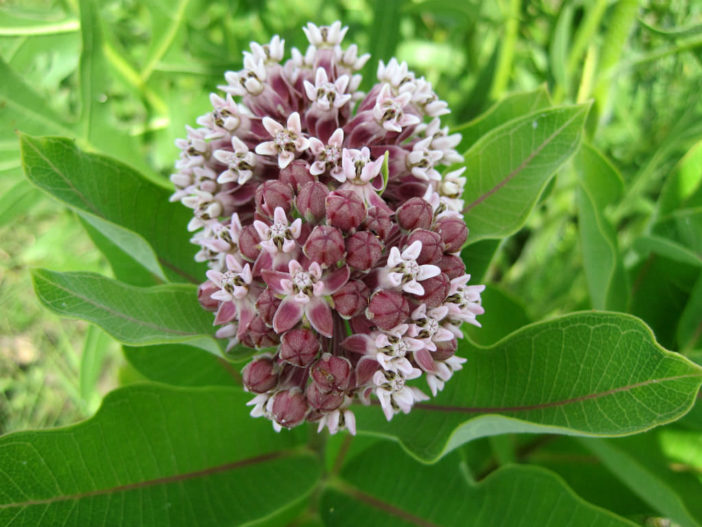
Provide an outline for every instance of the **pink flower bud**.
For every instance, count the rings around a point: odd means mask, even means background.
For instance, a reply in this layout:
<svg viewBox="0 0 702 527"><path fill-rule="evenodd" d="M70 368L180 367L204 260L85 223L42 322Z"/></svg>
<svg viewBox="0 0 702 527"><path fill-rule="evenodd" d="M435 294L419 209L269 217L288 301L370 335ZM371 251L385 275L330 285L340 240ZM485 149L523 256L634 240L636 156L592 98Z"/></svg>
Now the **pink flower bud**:
<svg viewBox="0 0 702 527"><path fill-rule="evenodd" d="M446 218L443 218L437 221L436 227L445 245L446 251L452 253L460 251L468 236L468 229L463 220L458 217L450 217Z"/></svg>
<svg viewBox="0 0 702 527"><path fill-rule="evenodd" d="M430 229L433 218L433 212L430 203L422 198L415 197L406 201L396 212L396 217L399 224L402 228L408 231L416 229Z"/></svg>
<svg viewBox="0 0 702 527"><path fill-rule="evenodd" d="M359 270L365 271L371 269L376 263L382 255L382 245L377 236L368 231L358 231L346 239L346 249L347 253L346 262L351 266Z"/></svg>
<svg viewBox="0 0 702 527"><path fill-rule="evenodd" d="M279 175L279 181L291 185L297 192L306 183L315 181L315 177L309 173L309 165L306 161L299 159L292 161L287 167L280 170Z"/></svg>
<svg viewBox="0 0 702 527"><path fill-rule="evenodd" d="M421 282L422 287L424 288L425 294L417 298L422 302L426 304L427 308L439 307L445 301L450 289L450 281L448 277L444 272L439 275L425 280Z"/></svg>
<svg viewBox="0 0 702 527"><path fill-rule="evenodd" d="M273 398L271 410L274 419L280 425L289 428L299 425L304 419L309 409L306 397L299 388L294 388L278 392Z"/></svg>
<svg viewBox="0 0 702 527"><path fill-rule="evenodd" d="M250 261L255 261L259 254L261 249L258 245L260 241L260 238L254 226L252 225L248 225L243 228L239 238L239 249L245 258Z"/></svg>
<svg viewBox="0 0 702 527"><path fill-rule="evenodd" d="M360 225L365 218L366 214L365 206L363 202L353 190L338 190L328 194L325 201L327 222L343 231L350 231Z"/></svg>
<svg viewBox="0 0 702 527"><path fill-rule="evenodd" d="M326 210L325 207L325 199L329 192L327 186L317 181L304 183L300 188L296 200L296 207L301 215L309 221L317 221L325 217Z"/></svg>
<svg viewBox="0 0 702 527"><path fill-rule="evenodd" d="M404 322L408 316L410 311L408 302L403 295L397 292L388 290L380 290L370 297L369 305L366 311L367 317L378 327L382 329L389 330Z"/></svg>
<svg viewBox="0 0 702 527"><path fill-rule="evenodd" d="M312 231L306 241L303 248L303 252L309 259L317 262L322 265L328 266L332 266L338 262L343 256L345 251L344 246L344 240L340 231L334 227L323 225L317 225Z"/></svg>
<svg viewBox="0 0 702 527"><path fill-rule="evenodd" d="M278 368L274 361L269 357L264 356L253 360L246 365L242 372L243 383L247 390L256 393L264 393L270 390L276 386L278 382Z"/></svg>
<svg viewBox="0 0 702 527"><path fill-rule="evenodd" d="M286 213L289 212L292 206L292 201L294 196L292 187L288 184L277 180L270 180L265 182L256 189L255 200L257 213L266 217L272 218L274 212L277 207L281 207Z"/></svg>
<svg viewBox="0 0 702 527"><path fill-rule="evenodd" d="M313 382L307 386L306 395L309 405L313 408L321 411L328 412L332 411L340 407L345 398L344 393L336 390L326 391L322 390L317 383Z"/></svg>
<svg viewBox="0 0 702 527"><path fill-rule="evenodd" d="M359 315L368 304L369 294L369 289L361 280L353 280L348 282L340 289L332 295L335 310L344 318L350 318Z"/></svg>
<svg viewBox="0 0 702 527"><path fill-rule="evenodd" d="M312 368L310 374L313 380L318 384L320 389L324 391L329 391L333 390L342 391L347 390L351 382L352 366L349 360L343 357L335 356L325 352Z"/></svg>
<svg viewBox="0 0 702 527"><path fill-rule="evenodd" d="M198 300L203 308L208 311L215 312L219 306L219 301L211 298L212 294L220 290L219 287L209 280L208 280L198 286Z"/></svg>
<svg viewBox="0 0 702 527"><path fill-rule="evenodd" d="M354 334L358 333L369 334L375 327L373 323L367 318L365 312L354 317L349 320L352 332Z"/></svg>
<svg viewBox="0 0 702 527"><path fill-rule="evenodd" d="M387 241L394 228L396 229L396 225L392 221L389 213L377 207L372 207L368 209L366 221L365 223L366 229L376 234L383 241Z"/></svg>
<svg viewBox="0 0 702 527"><path fill-rule="evenodd" d="M438 233L422 229L418 229L411 233L405 245L409 245L416 241L420 241L422 245L421 253L417 259L417 263L422 264L437 264L442 258L444 251L444 246L441 237Z"/></svg>
<svg viewBox="0 0 702 527"><path fill-rule="evenodd" d="M280 359L295 366L305 367L311 363L316 357L320 349L320 344L318 335L314 332L305 328L299 328L290 330L283 334L279 351L279 355Z"/></svg>
<svg viewBox="0 0 702 527"><path fill-rule="evenodd" d="M447 359L454 355L457 349L458 343L455 337L450 340L439 342L435 342L437 349L432 354L435 361L442 361Z"/></svg>
<svg viewBox="0 0 702 527"><path fill-rule="evenodd" d="M256 309L259 315L265 324L269 326L272 326L274 316L281 302L270 289L265 289L259 296L256 302Z"/></svg>
<svg viewBox="0 0 702 527"><path fill-rule="evenodd" d="M247 330L241 339L242 343L253 348L263 348L275 346L279 343L279 337L273 329L268 327L262 319L261 317L255 316Z"/></svg>
<svg viewBox="0 0 702 527"><path fill-rule="evenodd" d="M454 255L444 254L444 255L438 265L442 271L448 275L449 279L453 279L464 275L466 271L466 268L464 263L460 257Z"/></svg>

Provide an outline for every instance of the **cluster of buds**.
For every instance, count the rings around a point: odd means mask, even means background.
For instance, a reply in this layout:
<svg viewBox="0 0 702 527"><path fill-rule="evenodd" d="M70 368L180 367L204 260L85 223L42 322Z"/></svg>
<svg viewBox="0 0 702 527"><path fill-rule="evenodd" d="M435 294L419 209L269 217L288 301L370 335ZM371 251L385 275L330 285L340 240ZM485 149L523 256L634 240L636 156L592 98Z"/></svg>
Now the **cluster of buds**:
<svg viewBox="0 0 702 527"><path fill-rule="evenodd" d="M200 128L187 128L187 138L176 142L182 153L171 178L177 189L172 198L193 209L192 242L201 247L195 259L208 262L207 280L198 288L201 306L215 313L216 336L228 340L228 349L240 343L258 351L242 372L245 388L254 394L251 415L268 417L277 430L313 421L335 433L340 428L356 433L352 402L370 403L374 394L389 421L398 412L408 413L414 403L428 398L412 380L423 376L434 396L465 360L455 354L463 322L479 325L475 317L483 312L479 298L484 286L471 285L459 253L469 233L461 214L464 179L462 169L443 173L439 170L462 160L455 148L461 139L439 123L448 106L433 92L431 84L394 59L378 67L378 82L367 95L358 90L361 78L358 73L370 56L359 56L355 44L343 50L340 44L347 30L338 21L330 26L303 28L310 44L305 54L293 48L292 58L282 63L285 43L277 36L266 46L252 43L241 72L226 72L223 96L211 94L213 110L197 119Z"/></svg>

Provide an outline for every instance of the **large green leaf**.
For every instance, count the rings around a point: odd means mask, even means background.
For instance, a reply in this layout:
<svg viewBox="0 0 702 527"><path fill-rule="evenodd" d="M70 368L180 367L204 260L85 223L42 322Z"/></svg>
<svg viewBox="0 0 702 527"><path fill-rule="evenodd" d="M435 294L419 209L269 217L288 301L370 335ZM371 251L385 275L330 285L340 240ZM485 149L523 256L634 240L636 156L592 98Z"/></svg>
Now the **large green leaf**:
<svg viewBox="0 0 702 527"><path fill-rule="evenodd" d="M389 527L414 525L423 527L450 526L492 527L500 525L519 526L622 526L634 524L583 501L556 475L544 469L524 466L508 466L497 471L478 484L470 482L461 471L457 457L451 456L437 464L430 466L417 464L392 445L385 442L376 444L350 461L338 478L332 480L322 496L322 516L326 525L338 526L381 525Z"/></svg>
<svg viewBox="0 0 702 527"><path fill-rule="evenodd" d="M459 151L465 151L469 148L483 136L490 131L512 120L542 109L547 107L549 103L549 98L545 85L533 91L518 93L510 95L497 102L484 113L470 121L454 128L450 131L462 133L462 139L459 147Z"/></svg>
<svg viewBox="0 0 702 527"><path fill-rule="evenodd" d="M582 443L600 459L602 463L636 494L663 515L683 527L699 527L702 523L702 484L692 474L670 470L669 463L660 450L658 433L650 433L630 438L615 440L603 440L581 439Z"/></svg>
<svg viewBox="0 0 702 527"><path fill-rule="evenodd" d="M123 351L128 362L142 375L152 381L181 386L232 386L241 383L241 377L239 373L240 366L231 364L224 359L213 355L201 349L181 344L168 344L155 346L135 347L124 346Z"/></svg>
<svg viewBox="0 0 702 527"><path fill-rule="evenodd" d="M62 273L45 270L35 270L32 275L36 293L41 302L52 311L65 316L81 318L95 323L121 342L133 345L150 345L171 342L191 342L217 354L218 347L210 337L213 333L212 314L202 309L197 299L196 287L188 284L170 284L143 288L131 286L93 273Z"/></svg>
<svg viewBox="0 0 702 527"><path fill-rule="evenodd" d="M517 231L522 226L541 193L555 172L576 150L580 141L582 128L590 105L560 106L540 111L511 121L489 132L471 147L465 155L465 163L468 179L463 197L466 204L464 211L466 222L470 230L469 244L488 238L502 238Z"/></svg>
<svg viewBox="0 0 702 527"><path fill-rule="evenodd" d="M702 381L702 369L681 356L667 351L657 344L650 330L638 319L629 315L595 312L574 314L527 326L488 348L481 348L464 339L459 348L459 354L468 358L463 370L457 373L434 400L417 404L407 416L399 414L388 424L378 406L357 408L358 429L364 432L398 439L413 455L425 460L434 460L466 442L478 437L510 433L550 432L571 435L600 436L616 436L636 433L677 419L690 409Z"/></svg>
<svg viewBox="0 0 702 527"><path fill-rule="evenodd" d="M196 283L204 280L204 265L193 261L194 249L188 240L187 224L192 214L179 204L168 203L170 191L155 184L119 161L99 155L81 152L72 141L64 138L40 138L21 135L21 148L25 174L35 184L65 204L77 210L123 227L138 234L153 247L169 279L176 281L190 281ZM143 253L143 240L132 238L136 242L129 252ZM112 232L104 232L105 236L110 237ZM99 228L98 223L93 223L94 227Z"/></svg>
<svg viewBox="0 0 702 527"><path fill-rule="evenodd" d="M251 396L233 388L180 389L143 385L121 389L107 396L96 417L77 425L49 431L14 433L0 440L0 525L69 526L116 525L154 527L161 526L232 526L256 524L294 505L311 492L319 477L320 469L315 457L298 446L299 435L288 432L274 434L268 421L251 419L245 403Z"/></svg>
<svg viewBox="0 0 702 527"><path fill-rule="evenodd" d="M582 247L584 267L593 309L625 311L628 293L626 277L619 252L616 233L603 211L608 205L617 201L624 191L624 184L620 175L607 159L593 147L585 144L575 158L575 165L580 183L575 195L578 208L578 226Z"/></svg>

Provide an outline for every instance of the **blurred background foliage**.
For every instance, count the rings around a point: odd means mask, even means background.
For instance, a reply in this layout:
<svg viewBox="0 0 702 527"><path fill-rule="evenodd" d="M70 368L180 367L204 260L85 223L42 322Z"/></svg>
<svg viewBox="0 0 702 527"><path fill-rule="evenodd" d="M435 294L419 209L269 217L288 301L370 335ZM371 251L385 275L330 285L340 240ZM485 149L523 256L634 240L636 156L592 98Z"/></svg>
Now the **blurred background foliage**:
<svg viewBox="0 0 702 527"><path fill-rule="evenodd" d="M265 42L280 33L288 46L307 47L301 28L308 20L322 25L338 19L350 27L346 41L374 54L364 74L369 81L379 60L395 56L431 81L453 110L446 122L455 127L472 120L505 95L546 86L554 103L594 101L587 126L587 142L598 149L615 182L599 203L614 230L622 265L623 302L618 307L644 318L664 346L698 356L702 307L702 242L681 211L699 208L702 165L702 2L677 0L619 1L595 0L503 0L492 2L457 0L343 0L227 1L181 0L101 1L0 0L0 395L0 433L72 422L93 412L107 389L139 378L125 363L116 345L99 330L77 322L61 320L41 308L32 291L28 268L41 266L59 270L111 271L74 215L49 200L22 177L16 130L36 135L72 136L82 148L113 155L165 185L177 153L173 140L184 135L184 126L209 109L208 93L223 81L223 71L241 68L242 54L250 41ZM558 314L591 307L576 214L578 176L572 164L562 169L523 229L501 243L493 260L479 261L481 247L490 255L490 241L474 249L476 265L473 274L490 284L485 300L488 307L510 315L516 326ZM486 324L484 342L495 338ZM654 296L661 302L641 302Z"/></svg>

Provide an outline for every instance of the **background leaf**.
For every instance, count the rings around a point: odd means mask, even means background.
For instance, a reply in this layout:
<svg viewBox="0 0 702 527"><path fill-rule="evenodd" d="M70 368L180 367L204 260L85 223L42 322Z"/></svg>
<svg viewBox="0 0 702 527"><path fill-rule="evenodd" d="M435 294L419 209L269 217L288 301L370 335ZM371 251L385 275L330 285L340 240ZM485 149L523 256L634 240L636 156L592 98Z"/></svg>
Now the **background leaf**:
<svg viewBox="0 0 702 527"><path fill-rule="evenodd" d="M418 465L391 444L379 443L357 456L345 466L338 480L333 480L322 496L322 514L326 525L345 526L372 525L397 526L418 525L423 527L446 526L493 526L497 525L526 526L538 525L543 526L621 526L634 524L585 502L573 493L559 477L543 469L534 467L508 466L499 470L478 484L469 481L459 468L456 456L451 456L435 465L429 466Z"/></svg>
<svg viewBox="0 0 702 527"><path fill-rule="evenodd" d="M430 402L417 404L408 415L398 415L388 424L378 407L362 407L357 410L358 430L397 439L414 455L424 460L434 460L466 442L479 437L508 433L552 432L571 435L610 436L632 434L672 421L686 413L692 405L702 381L702 369L679 355L666 351L656 343L650 330L639 320L628 315L608 313L577 313L546 322L532 324L512 334L489 348L480 348L465 340L459 345L459 355L469 358L462 371L457 372L441 393Z"/></svg>
<svg viewBox="0 0 702 527"><path fill-rule="evenodd" d="M293 506L311 492L321 471L314 456L298 447L299 435L289 432L274 434L268 421L251 419L244 403L251 397L240 390L230 388L178 389L145 385L125 388L111 393L95 417L81 424L56 430L14 433L0 438L0 524L47 526L58 525L202 526L255 524Z"/></svg>
<svg viewBox="0 0 702 527"><path fill-rule="evenodd" d="M35 291L43 305L64 316L76 317L94 322L120 342L135 345L146 345L188 341L197 342L216 353L217 347L211 339L203 339L213 333L212 314L202 309L197 300L196 286L182 284L173 284L142 288L132 286L91 273L61 273L44 270L37 270L32 273Z"/></svg>
<svg viewBox="0 0 702 527"><path fill-rule="evenodd" d="M470 231L469 244L487 238L500 238L513 233L522 226L528 214L551 177L555 172L575 151L580 141L581 131L589 105L559 107L537 112L507 123L483 136L465 155L466 172L469 176L463 197L465 201L465 219Z"/></svg>
<svg viewBox="0 0 702 527"><path fill-rule="evenodd" d="M24 135L20 138L25 175L35 184L68 206L80 211L121 226L138 234L148 241L159 256L159 261L170 280L198 282L204 279L205 265L193 261L195 250L188 240L187 224L192 215L190 211L181 205L168 202L170 191L151 182L129 167L117 161L100 155L83 153L70 140L62 138L35 138ZM136 243L129 248L130 252L143 253L143 243L137 238L132 238ZM108 231L103 234L109 238L112 232ZM95 222L94 227L101 225Z"/></svg>

